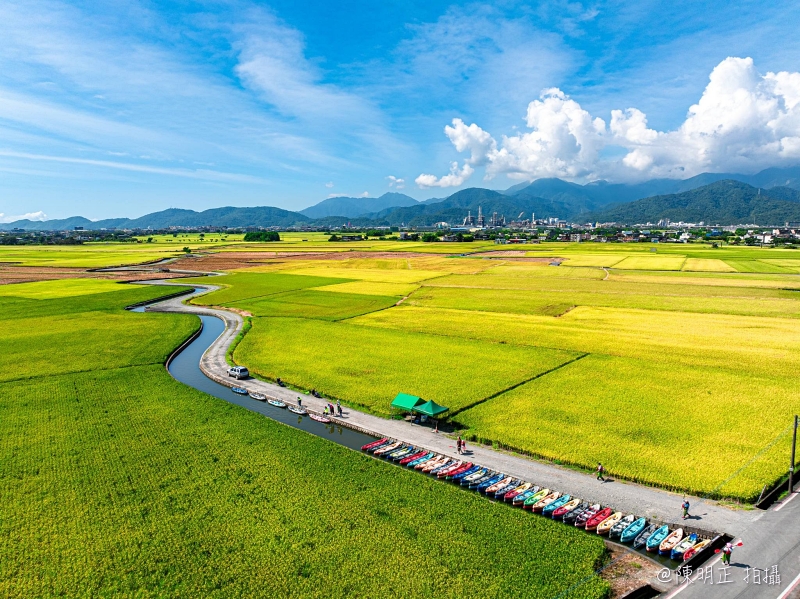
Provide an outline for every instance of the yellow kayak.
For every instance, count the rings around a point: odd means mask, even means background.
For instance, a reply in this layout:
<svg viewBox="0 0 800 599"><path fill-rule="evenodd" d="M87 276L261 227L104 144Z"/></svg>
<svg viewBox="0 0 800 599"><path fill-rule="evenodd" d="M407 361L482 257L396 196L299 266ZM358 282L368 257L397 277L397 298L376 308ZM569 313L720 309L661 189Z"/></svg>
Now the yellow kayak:
<svg viewBox="0 0 800 599"><path fill-rule="evenodd" d="M601 535L608 534L610 530L615 524L621 520L623 516L623 512L615 512L607 518L600 523L597 527L597 534Z"/></svg>
<svg viewBox="0 0 800 599"><path fill-rule="evenodd" d="M711 543L711 539L706 539L699 542L689 549L683 553L683 559L684 561L688 560L701 550Z"/></svg>
<svg viewBox="0 0 800 599"><path fill-rule="evenodd" d="M531 507L534 512L540 512L548 505L559 498L562 495L558 492L553 492L543 498L538 502Z"/></svg>

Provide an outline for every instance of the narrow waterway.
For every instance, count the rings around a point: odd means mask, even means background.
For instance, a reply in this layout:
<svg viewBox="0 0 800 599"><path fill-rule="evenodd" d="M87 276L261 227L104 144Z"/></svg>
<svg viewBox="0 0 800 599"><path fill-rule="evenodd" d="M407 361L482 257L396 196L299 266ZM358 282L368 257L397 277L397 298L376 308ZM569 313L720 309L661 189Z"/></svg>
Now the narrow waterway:
<svg viewBox="0 0 800 599"><path fill-rule="evenodd" d="M199 367L200 360L204 352L224 330L224 322L220 319L212 316L198 315L204 325L200 335L176 355L169 364L169 372L177 380L189 386L230 403L235 404L268 417L284 424L297 428L347 447L358 450L363 446L377 438L332 423L327 425L313 420L306 416L295 415L284 408L277 408L265 402L258 401L246 396L233 393L231 389L208 378ZM143 312L145 307L138 307L131 310L137 312ZM246 388L248 384L244 380L241 386Z"/></svg>

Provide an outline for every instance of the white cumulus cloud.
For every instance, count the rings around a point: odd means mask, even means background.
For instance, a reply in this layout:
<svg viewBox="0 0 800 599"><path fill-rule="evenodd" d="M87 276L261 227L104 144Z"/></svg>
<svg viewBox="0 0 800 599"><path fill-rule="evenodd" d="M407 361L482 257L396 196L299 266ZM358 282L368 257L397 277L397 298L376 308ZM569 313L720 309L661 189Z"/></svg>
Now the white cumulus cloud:
<svg viewBox="0 0 800 599"><path fill-rule="evenodd" d="M0 213L0 223L8 223L26 219L33 221L44 221L48 220L47 215L42 211L38 211L17 215L5 215L4 213Z"/></svg>
<svg viewBox="0 0 800 599"><path fill-rule="evenodd" d="M389 182L389 187L393 187L397 189L403 189L405 186L405 180L401 178L398 178L394 176L390 175L391 176L386 177Z"/></svg>
<svg viewBox="0 0 800 599"><path fill-rule="evenodd" d="M800 72L759 73L751 58L729 57L718 64L710 74L709 81L698 102L689 108L684 122L672 131L660 131L649 128L646 114L635 108L612 110L609 122L589 114L579 103L556 88L548 89L528 105L526 119L527 131L511 136L503 136L500 143L476 124L467 125L457 118L444 131L458 152L469 153L461 170L453 163L449 174L439 178L424 173L415 180L420 187L460 186L477 167L484 166L487 180L503 173L514 179L534 179L542 177L558 177L575 180L601 178L629 180L657 177L685 178L704 172L753 172L772 166L800 163ZM621 159L604 158L602 150L609 147L621 148L624 154Z"/></svg>
<svg viewBox="0 0 800 599"><path fill-rule="evenodd" d="M442 188L460 186L470 177L474 170L470 165L465 163L460 171L459 171L457 162L452 162L449 174L438 178L434 175L430 174L421 174L415 179L415 183L421 188L442 187Z"/></svg>

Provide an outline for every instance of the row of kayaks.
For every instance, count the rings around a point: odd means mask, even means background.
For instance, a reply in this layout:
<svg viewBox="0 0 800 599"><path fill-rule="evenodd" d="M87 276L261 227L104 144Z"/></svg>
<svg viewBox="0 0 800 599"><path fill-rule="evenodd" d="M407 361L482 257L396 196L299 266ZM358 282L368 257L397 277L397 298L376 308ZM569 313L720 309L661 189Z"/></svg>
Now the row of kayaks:
<svg viewBox="0 0 800 599"><path fill-rule="evenodd" d="M270 398L264 394L253 391L249 391L242 387L232 387L231 390L235 393L241 395L246 395L255 400L265 402L277 408L288 408L289 411L301 415L307 415L308 413L305 409L300 406L289 406L283 401L272 398Z"/></svg>
<svg viewBox="0 0 800 599"><path fill-rule="evenodd" d="M685 536L682 527L671 531L667 525L649 524L646 518L630 515L565 494L492 470L469 461L455 459L388 438L384 438L364 445L362 450L380 457L480 492L488 496L577 527L618 540L622 543L631 543L635 548L670 556L674 560L687 560L709 544L711 540L702 540L694 533Z"/></svg>

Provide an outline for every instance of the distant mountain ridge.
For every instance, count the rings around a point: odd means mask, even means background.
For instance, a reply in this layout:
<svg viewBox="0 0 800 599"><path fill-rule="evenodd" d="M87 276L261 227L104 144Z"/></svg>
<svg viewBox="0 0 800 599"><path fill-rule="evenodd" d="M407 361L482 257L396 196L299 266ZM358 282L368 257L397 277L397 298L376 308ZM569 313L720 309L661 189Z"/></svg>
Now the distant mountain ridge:
<svg viewBox="0 0 800 599"><path fill-rule="evenodd" d="M600 181L582 185L557 179L540 179L515 185L503 191L475 188L464 189L444 198L433 198L420 202L404 194L391 192L376 198L330 198L298 212L272 207L221 207L200 212L174 208L145 215L136 219L120 218L92 221L80 216L44 221L21 220L0 225L0 230L22 229L47 231L68 230L80 227L87 229L120 228L161 229L173 226L182 227L218 226L223 227L286 227L298 225L339 226L345 221L357 226L425 226L444 221L452 225L460 225L469 210L476 216L479 206L488 220L495 211L509 222L519 217L530 218L533 212L537 218L557 217L578 222L594 220L609 221L654 222L663 217L691 222L715 220L749 214L753 222L793 215L791 207L766 202L793 202L800 185L800 167L766 169L753 175L706 173L684 180L657 179L635 184L616 184ZM758 197L728 184L713 189L714 202L704 195L688 201L685 197L664 199L721 182L732 181L757 190L762 188L763 206L759 207ZM729 208L722 206L720 194L730 194L733 202ZM783 220L800 220L794 216ZM698 217L702 210L710 211Z"/></svg>
<svg viewBox="0 0 800 599"><path fill-rule="evenodd" d="M782 225L787 221L800 221L800 191L787 187L777 187L769 189L756 188L748 184L733 180L722 180L694 189L680 193L655 196L611 207L590 215L590 220L602 222L617 222L629 225L648 222L655 223L665 218L675 222L702 222L713 225L759 224L763 226Z"/></svg>
<svg viewBox="0 0 800 599"><path fill-rule="evenodd" d="M377 198L361 197L337 197L329 198L298 212L309 218L315 219L333 216L344 217L358 217L366 214L378 212L388 208L395 207L412 206L418 204L418 201L402 193L388 192Z"/></svg>

